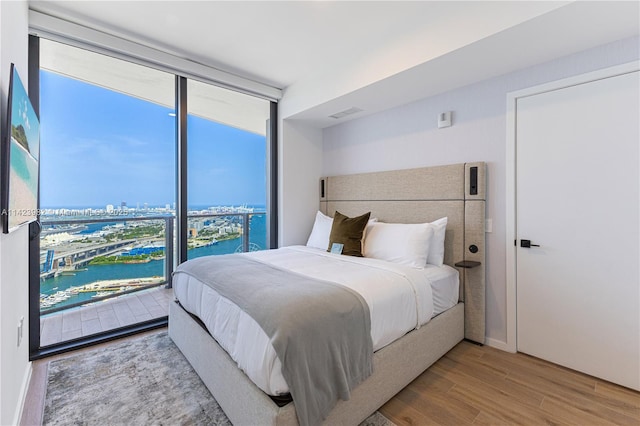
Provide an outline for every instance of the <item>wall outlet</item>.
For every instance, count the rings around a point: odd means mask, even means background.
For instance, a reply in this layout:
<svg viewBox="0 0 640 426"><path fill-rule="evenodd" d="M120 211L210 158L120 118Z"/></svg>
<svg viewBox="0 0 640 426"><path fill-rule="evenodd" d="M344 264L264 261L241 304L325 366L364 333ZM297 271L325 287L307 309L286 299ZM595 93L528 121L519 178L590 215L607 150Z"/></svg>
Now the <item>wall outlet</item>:
<svg viewBox="0 0 640 426"><path fill-rule="evenodd" d="M24 321L24 317L21 317L19 323L18 321L17 330L17 346L19 347L21 344L23 336L23 329Z"/></svg>

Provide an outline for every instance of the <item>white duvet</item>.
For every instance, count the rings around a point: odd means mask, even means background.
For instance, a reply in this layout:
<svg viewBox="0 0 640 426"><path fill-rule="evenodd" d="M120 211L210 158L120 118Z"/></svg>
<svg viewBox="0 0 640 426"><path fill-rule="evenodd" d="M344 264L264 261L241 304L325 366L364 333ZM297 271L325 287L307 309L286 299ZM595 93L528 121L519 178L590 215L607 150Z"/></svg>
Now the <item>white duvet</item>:
<svg viewBox="0 0 640 426"><path fill-rule="evenodd" d="M368 304L371 317L371 332L374 351L383 347L412 330L428 322L434 314L434 301L432 286L435 281L437 313L456 304L458 297L458 274L456 270L447 266L418 269L375 259L336 255L318 249L301 246L292 246L278 249L241 254L259 261L315 278L338 283L358 292ZM234 304L194 278L186 274L179 274L174 277L173 286L175 295L185 309L200 318L210 333L254 383L266 393L272 395L287 394L289 390L281 372L281 364L266 334L254 320Z"/></svg>

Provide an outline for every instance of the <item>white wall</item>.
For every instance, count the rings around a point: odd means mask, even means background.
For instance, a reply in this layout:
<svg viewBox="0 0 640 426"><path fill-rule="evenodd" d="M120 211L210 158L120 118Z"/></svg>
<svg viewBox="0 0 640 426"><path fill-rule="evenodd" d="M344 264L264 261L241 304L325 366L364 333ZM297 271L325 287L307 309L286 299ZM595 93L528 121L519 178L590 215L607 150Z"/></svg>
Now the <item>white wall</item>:
<svg viewBox="0 0 640 426"><path fill-rule="evenodd" d="M0 425L17 424L23 401L30 372L28 356L28 228L23 226L9 235L0 234ZM0 91L1 117L6 117L10 64L15 63L25 87L28 83L28 7L26 1L0 1ZM21 345L17 347L17 327L20 317L24 317L24 333Z"/></svg>
<svg viewBox="0 0 640 426"><path fill-rule="evenodd" d="M314 218L319 206L319 178L321 177L323 152L322 147L322 131L305 125L282 119L279 134L279 145L278 149L279 161L279 218L279 246L284 246L298 244L305 244L310 233Z"/></svg>
<svg viewBox="0 0 640 426"><path fill-rule="evenodd" d="M357 55L342 59L339 64L334 64L330 69L318 68L286 88L285 95L287 101L282 110L282 117L286 118L361 89L403 72L440 58L485 39L538 18L545 19L545 15L565 6L569 2L555 1L551 2L482 3L472 2L459 6L461 14L446 12L438 13L440 8L451 10L452 5L433 3L416 6L417 2L412 5L415 12L410 18L405 18L395 27L396 22L384 25L374 34L367 34L368 40L377 40L377 45L385 48L370 52L366 47ZM364 17L361 10L344 6L340 9L343 13L342 18L356 22ZM403 7L389 2L378 6L388 9L387 20L394 20L394 9ZM464 31L447 32L448 37L443 37L440 30L453 26L464 27ZM337 107L330 114L350 107L346 103L343 108ZM381 10L377 7L369 6L368 11ZM354 40L348 39L344 44L349 45ZM389 30L393 37L385 37ZM402 32L402 37L397 37L397 32ZM438 15L437 21L432 19ZM354 31L359 27L355 24ZM428 13L434 11L433 16Z"/></svg>
<svg viewBox="0 0 640 426"><path fill-rule="evenodd" d="M505 217L506 207L505 194L506 96L508 92L639 59L640 39L633 37L472 85L356 120L325 129L323 133L324 154L322 176L407 168L473 161L484 161L488 163L487 192L487 218L493 219L493 232L487 235L487 342L501 347L506 341L506 286ZM436 124L438 112L453 111L453 127L438 129Z"/></svg>

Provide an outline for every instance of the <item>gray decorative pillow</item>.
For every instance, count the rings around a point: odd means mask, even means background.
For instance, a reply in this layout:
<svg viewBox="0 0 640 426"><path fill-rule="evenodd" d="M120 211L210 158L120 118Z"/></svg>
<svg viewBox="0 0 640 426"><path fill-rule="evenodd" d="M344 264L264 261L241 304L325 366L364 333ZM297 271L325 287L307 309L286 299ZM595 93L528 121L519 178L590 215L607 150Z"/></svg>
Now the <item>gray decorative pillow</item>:
<svg viewBox="0 0 640 426"><path fill-rule="evenodd" d="M334 217L333 224L331 229L329 245L327 251L331 251L332 245L338 243L343 245L342 254L352 256L363 257L362 250L362 246L363 234L368 222L370 216L370 212L354 218L350 218L336 211Z"/></svg>

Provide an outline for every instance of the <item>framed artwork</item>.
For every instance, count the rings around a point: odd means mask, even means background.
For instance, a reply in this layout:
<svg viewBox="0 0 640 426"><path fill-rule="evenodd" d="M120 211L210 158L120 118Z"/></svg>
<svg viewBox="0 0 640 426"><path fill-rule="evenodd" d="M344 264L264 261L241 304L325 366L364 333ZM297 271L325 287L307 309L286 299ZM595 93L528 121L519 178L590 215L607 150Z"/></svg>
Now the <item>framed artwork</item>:
<svg viewBox="0 0 640 426"><path fill-rule="evenodd" d="M2 170L1 179L1 194L2 224L3 232L8 233L22 225L36 220L38 204L40 140L38 118L14 64L11 65L6 124L1 143L2 154L1 161Z"/></svg>

